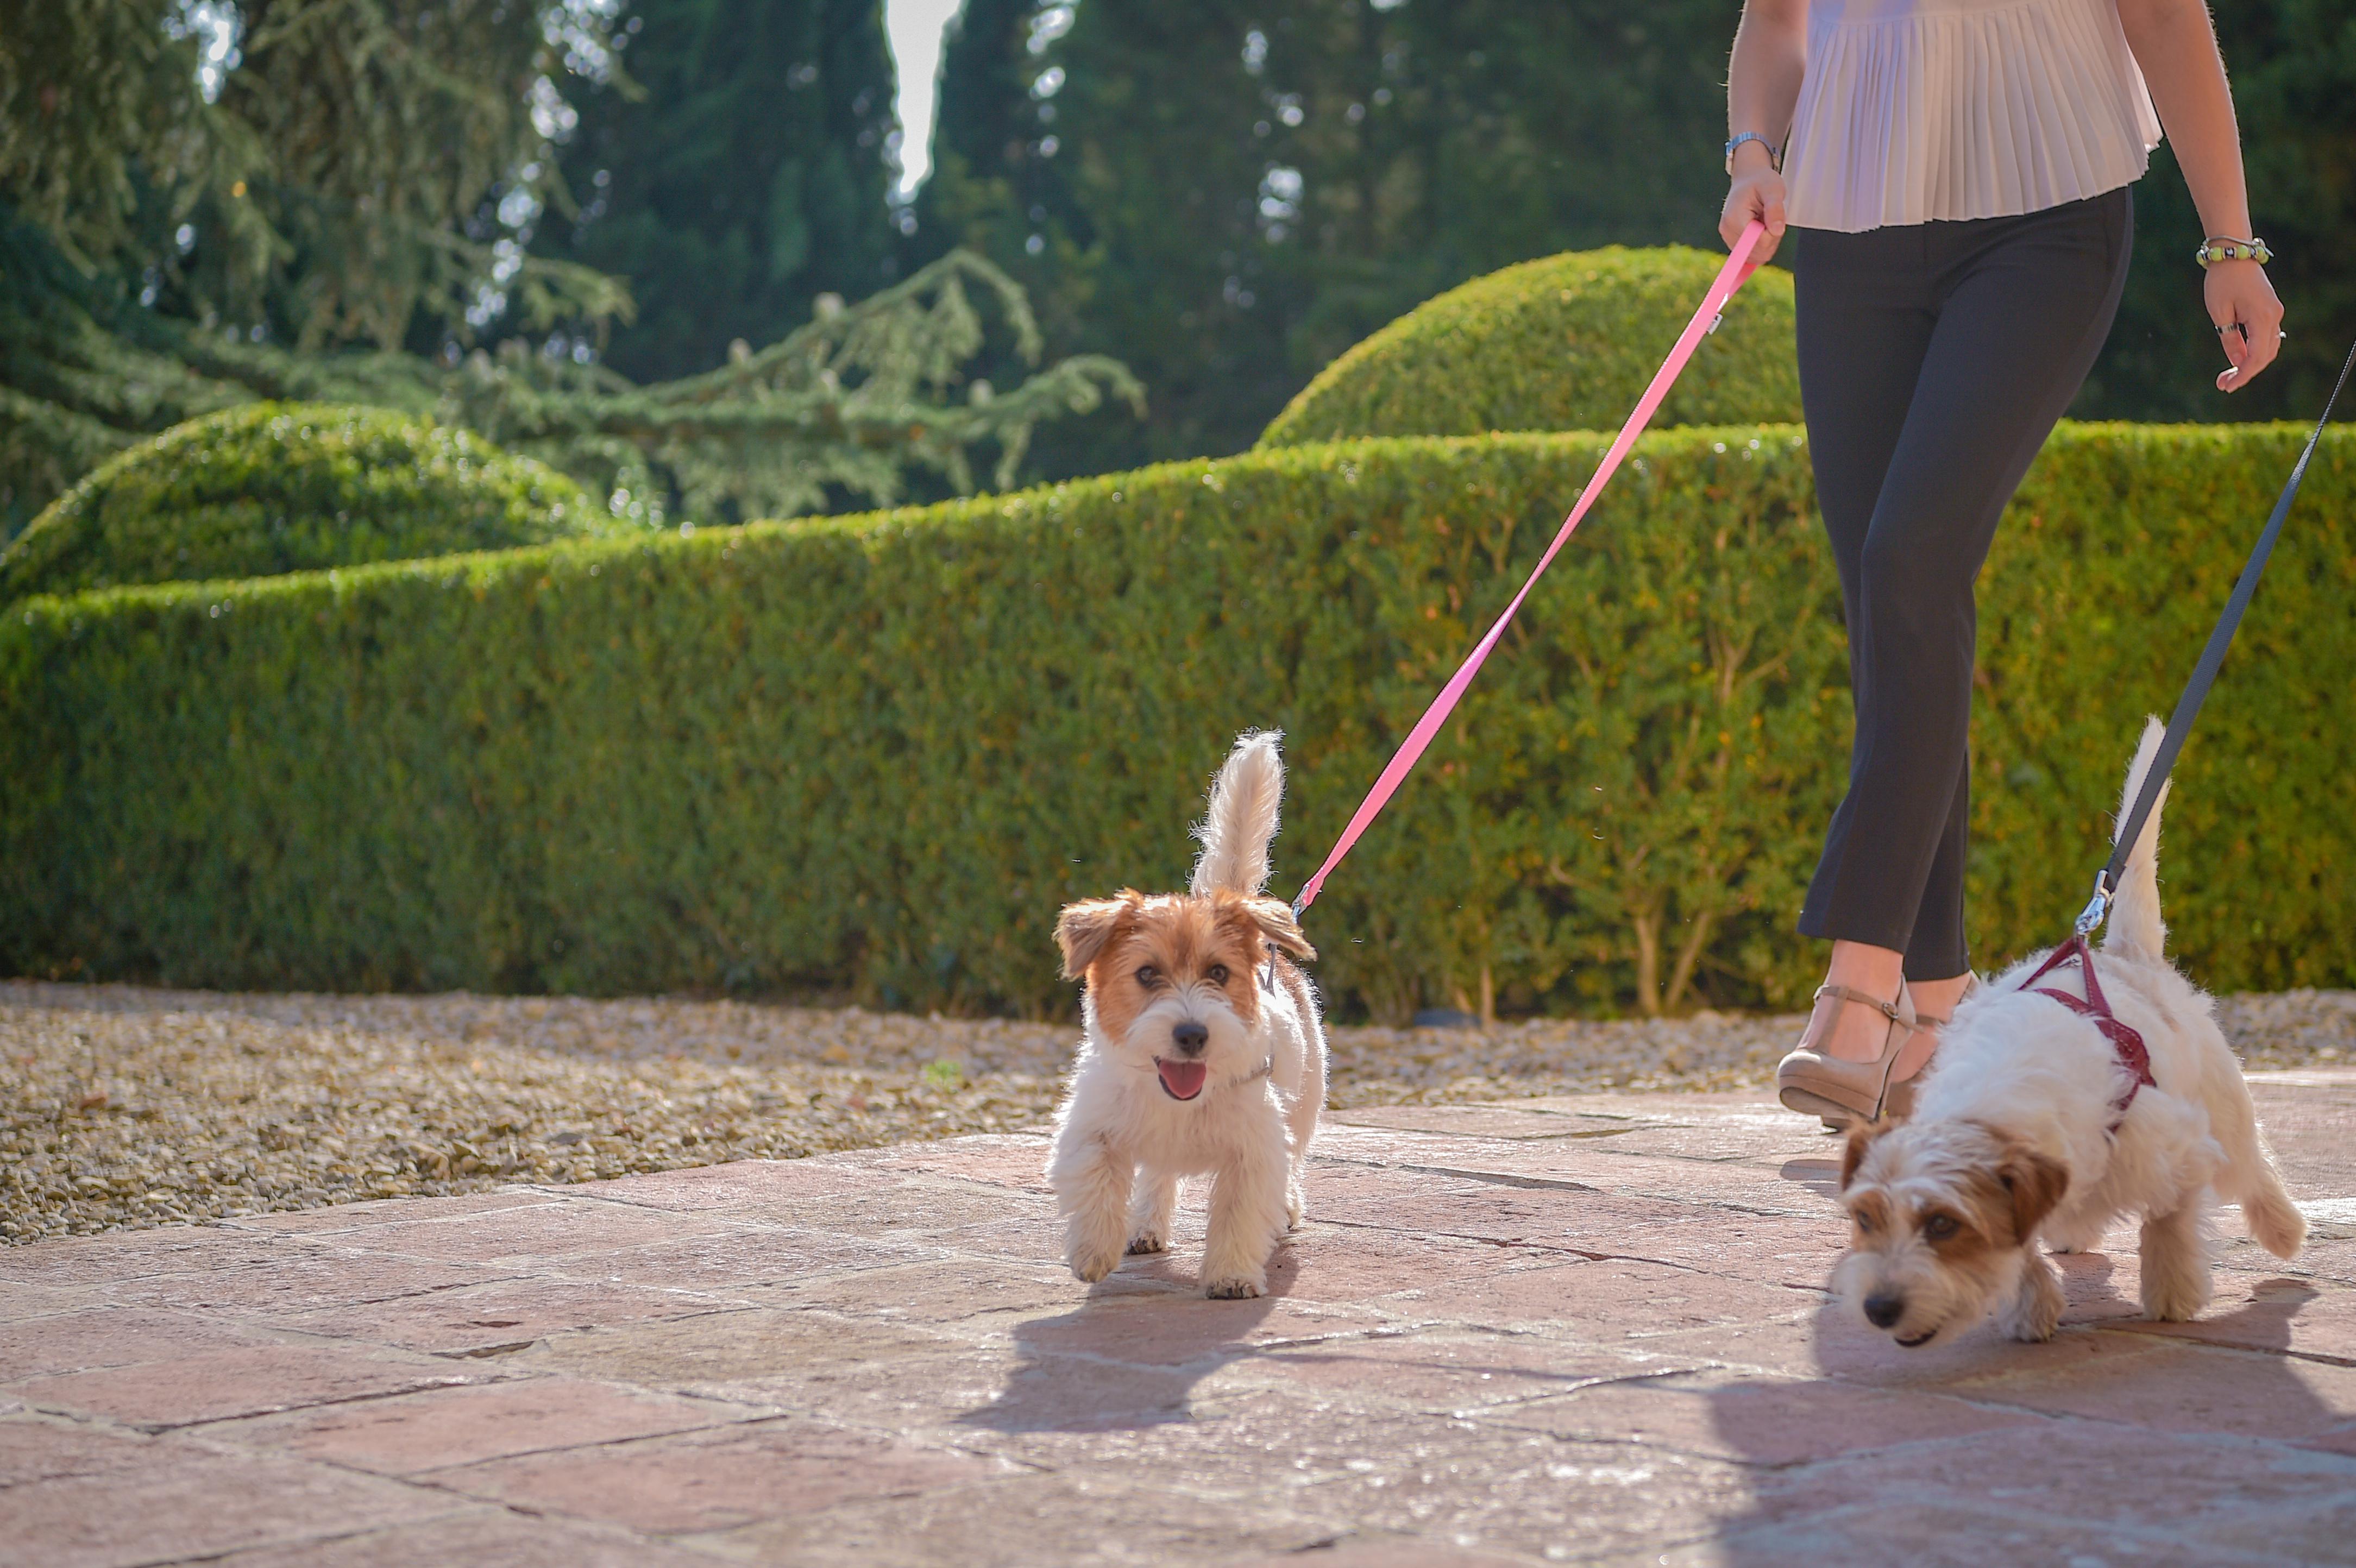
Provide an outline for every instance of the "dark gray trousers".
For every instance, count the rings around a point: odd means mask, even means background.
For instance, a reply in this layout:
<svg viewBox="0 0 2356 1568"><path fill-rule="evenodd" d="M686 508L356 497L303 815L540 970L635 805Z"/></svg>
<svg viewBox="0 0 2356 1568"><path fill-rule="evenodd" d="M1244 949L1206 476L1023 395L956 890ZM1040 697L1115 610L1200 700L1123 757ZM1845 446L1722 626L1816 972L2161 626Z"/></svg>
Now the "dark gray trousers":
<svg viewBox="0 0 2356 1568"><path fill-rule="evenodd" d="M1968 815L1968 735L1976 639L1975 582L2002 513L2033 458L2073 398L2108 334L2125 282L2132 242L2132 198L2126 188L2025 216L1895 227L1853 234L1794 229L1798 356L1804 404L1821 507L1840 577L1848 638L1856 727L1847 792L1836 813L1799 921L1801 933L1902 951L1906 976L1920 980L1954 977L1968 968L1963 907Z"/></svg>

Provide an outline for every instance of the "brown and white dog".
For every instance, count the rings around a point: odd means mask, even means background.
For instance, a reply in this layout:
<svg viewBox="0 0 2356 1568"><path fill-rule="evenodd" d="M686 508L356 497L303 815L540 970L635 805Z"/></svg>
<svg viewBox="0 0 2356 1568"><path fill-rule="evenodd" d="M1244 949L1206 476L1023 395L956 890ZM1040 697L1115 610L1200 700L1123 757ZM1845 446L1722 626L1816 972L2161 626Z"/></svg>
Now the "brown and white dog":
<svg viewBox="0 0 2356 1568"><path fill-rule="evenodd" d="M1266 1264L1281 1236L1302 1217L1301 1172L1325 1093L1326 1045L1314 992L1296 961L1315 957L1287 904L1264 896L1284 780L1276 733L1243 735L1215 781L1190 893L1149 896L1131 891L1065 907L1056 928L1066 977L1084 978L1085 1039L1060 1109L1047 1175L1063 1219L1067 1263L1080 1280L1102 1280L1124 1255L1167 1250L1180 1178L1205 1174L1214 1178L1202 1285L1211 1297L1255 1297L1266 1291Z"/></svg>
<svg viewBox="0 0 2356 1568"><path fill-rule="evenodd" d="M2301 1246L2307 1227L2269 1158L2238 1063L2213 1019L2211 1001L2166 961L2155 864L2159 813L2156 807L2126 866L2099 963L2099 983L2117 1019L2142 1036L2155 1084L2140 1089L2112 1041L2086 1017L2026 987L2045 955L2032 955L1966 999L1945 1031L1910 1120L1856 1128L1845 1154L1841 1195L1853 1224L1850 1246L1833 1275L1837 1295L1909 1348L1966 1330L1993 1308L2001 1330L2022 1341L2050 1339L2064 1307L2062 1286L2037 1243L2068 1253L2095 1246L2115 1216L2140 1215L2140 1294L2147 1317L2164 1321L2193 1317L2210 1300L2209 1214L2218 1194L2239 1201L2254 1239L2284 1259ZM2124 818L2158 748L2162 727L2149 724L2126 784ZM2083 996L2075 967L2058 970L2050 984Z"/></svg>

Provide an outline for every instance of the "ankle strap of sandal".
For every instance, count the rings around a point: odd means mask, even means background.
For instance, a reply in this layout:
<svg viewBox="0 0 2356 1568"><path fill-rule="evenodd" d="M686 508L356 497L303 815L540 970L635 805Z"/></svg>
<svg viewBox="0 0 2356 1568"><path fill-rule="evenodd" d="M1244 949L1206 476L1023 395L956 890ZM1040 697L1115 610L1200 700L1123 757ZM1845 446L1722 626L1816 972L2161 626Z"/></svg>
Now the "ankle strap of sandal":
<svg viewBox="0 0 2356 1568"><path fill-rule="evenodd" d="M1916 1020L1918 1027L1932 1030L1942 1030L1952 1023L1955 1008L1959 1008L1963 1001L1969 999L1980 987L1980 983L1976 974L1967 976L1965 984L1949 1015L1942 1018L1918 1013Z"/></svg>
<svg viewBox="0 0 2356 1568"><path fill-rule="evenodd" d="M1812 999L1820 1000L1828 995L1846 1002L1854 1002L1871 1008L1891 1021L1913 1027L1911 1021L1901 1018L1894 1002L1882 1000L1860 990L1845 986L1827 983L1819 987Z"/></svg>

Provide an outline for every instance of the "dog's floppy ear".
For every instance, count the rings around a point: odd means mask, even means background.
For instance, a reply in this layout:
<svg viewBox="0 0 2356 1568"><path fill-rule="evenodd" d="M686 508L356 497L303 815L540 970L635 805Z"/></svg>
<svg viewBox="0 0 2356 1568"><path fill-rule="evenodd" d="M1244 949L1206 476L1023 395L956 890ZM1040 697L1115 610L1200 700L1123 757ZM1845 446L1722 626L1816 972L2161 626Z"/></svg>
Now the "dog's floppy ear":
<svg viewBox="0 0 2356 1568"><path fill-rule="evenodd" d="M1064 907L1059 915L1055 936L1063 953L1063 977L1074 980L1084 976L1094 960L1142 905L1142 895L1132 890L1124 890L1114 898L1077 901Z"/></svg>
<svg viewBox="0 0 2356 1568"><path fill-rule="evenodd" d="M1846 1191L1872 1143L1897 1125L1892 1121L1878 1120L1870 1123L1852 1124L1846 1141L1839 1179L1839 1189Z"/></svg>
<svg viewBox="0 0 2356 1568"><path fill-rule="evenodd" d="M1303 933L1290 907L1277 899L1255 897L1243 900L1243 907L1251 923L1265 940L1280 951L1294 958L1306 961L1316 958L1315 951Z"/></svg>
<svg viewBox="0 0 2356 1568"><path fill-rule="evenodd" d="M2014 1234L2025 1243L2038 1225L2065 1196L2071 1180L2068 1168L2059 1162L2016 1141L2006 1146L1996 1170L1997 1179L2011 1199Z"/></svg>

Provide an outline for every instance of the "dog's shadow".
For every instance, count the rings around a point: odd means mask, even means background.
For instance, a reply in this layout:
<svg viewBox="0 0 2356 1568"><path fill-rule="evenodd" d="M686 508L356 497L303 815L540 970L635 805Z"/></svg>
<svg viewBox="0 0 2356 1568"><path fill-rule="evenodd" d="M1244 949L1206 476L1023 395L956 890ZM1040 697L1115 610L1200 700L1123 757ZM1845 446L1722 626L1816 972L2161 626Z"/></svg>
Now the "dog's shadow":
<svg viewBox="0 0 2356 1568"><path fill-rule="evenodd" d="M1298 1273L1290 1241L1280 1245L1269 1266L1269 1294L1251 1299L1205 1299L1194 1274L1200 1256L1199 1236L1179 1253L1129 1257L1111 1276L1089 1287L1086 1301L1075 1310L1023 1321L1012 1333L1019 1361L990 1403L954 1418L956 1424L1002 1432L1130 1430L1188 1420L1194 1389L1205 1377L1255 1351L1256 1332Z"/></svg>

